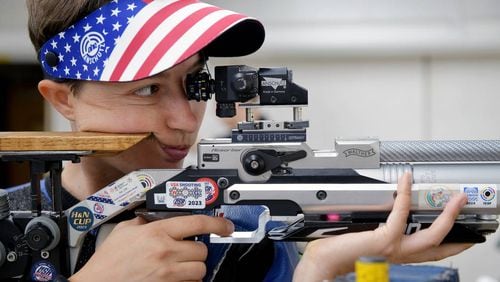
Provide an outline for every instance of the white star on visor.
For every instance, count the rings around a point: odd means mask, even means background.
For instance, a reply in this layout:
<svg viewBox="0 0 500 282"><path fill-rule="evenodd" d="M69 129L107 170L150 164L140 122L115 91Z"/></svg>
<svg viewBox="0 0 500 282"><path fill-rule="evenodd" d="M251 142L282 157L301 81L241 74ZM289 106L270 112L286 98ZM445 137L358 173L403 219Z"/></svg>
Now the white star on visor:
<svg viewBox="0 0 500 282"><path fill-rule="evenodd" d="M218 57L241 56L255 52L264 42L264 28L260 22L247 16L194 0L181 0L177 1L167 0L115 0L98 9L46 42L39 51L39 59L46 76L56 79L83 79L97 81L130 81L142 79L159 73L176 65L203 49L205 55Z"/></svg>

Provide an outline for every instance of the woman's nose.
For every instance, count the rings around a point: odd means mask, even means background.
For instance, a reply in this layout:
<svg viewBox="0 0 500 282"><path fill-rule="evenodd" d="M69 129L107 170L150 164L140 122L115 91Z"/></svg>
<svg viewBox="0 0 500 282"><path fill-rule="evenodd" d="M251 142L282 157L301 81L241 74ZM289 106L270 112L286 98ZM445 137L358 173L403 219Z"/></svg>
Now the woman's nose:
<svg viewBox="0 0 500 282"><path fill-rule="evenodd" d="M190 104L195 102L188 101L183 88L180 92L170 96L169 99L164 99L165 101L161 106L164 114L165 122L168 127L172 129L181 130L186 132L191 133L196 131L201 121L198 120L201 115L194 112L198 107L194 107Z"/></svg>

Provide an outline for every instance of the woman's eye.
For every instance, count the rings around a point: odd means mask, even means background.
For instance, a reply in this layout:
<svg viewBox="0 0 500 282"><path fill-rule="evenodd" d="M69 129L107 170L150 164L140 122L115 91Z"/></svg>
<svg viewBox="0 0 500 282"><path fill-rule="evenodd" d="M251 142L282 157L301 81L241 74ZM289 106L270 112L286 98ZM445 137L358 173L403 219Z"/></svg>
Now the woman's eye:
<svg viewBox="0 0 500 282"><path fill-rule="evenodd" d="M158 91L158 86L154 85L151 85L144 87L134 91L134 94L140 96L147 97L145 96L150 96L154 94Z"/></svg>

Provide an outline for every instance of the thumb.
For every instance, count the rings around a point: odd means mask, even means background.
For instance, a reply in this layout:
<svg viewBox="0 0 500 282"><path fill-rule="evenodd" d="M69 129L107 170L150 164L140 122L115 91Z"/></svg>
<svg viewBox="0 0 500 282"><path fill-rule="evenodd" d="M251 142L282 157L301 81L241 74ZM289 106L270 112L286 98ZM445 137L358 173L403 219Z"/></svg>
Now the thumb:
<svg viewBox="0 0 500 282"><path fill-rule="evenodd" d="M227 236L234 232L234 226L232 222L222 217L214 217L203 215L190 215L188 216L181 216L153 222L153 224L159 225L159 228L163 228L170 236L178 240L189 237L204 234L208 234L213 233L222 236Z"/></svg>

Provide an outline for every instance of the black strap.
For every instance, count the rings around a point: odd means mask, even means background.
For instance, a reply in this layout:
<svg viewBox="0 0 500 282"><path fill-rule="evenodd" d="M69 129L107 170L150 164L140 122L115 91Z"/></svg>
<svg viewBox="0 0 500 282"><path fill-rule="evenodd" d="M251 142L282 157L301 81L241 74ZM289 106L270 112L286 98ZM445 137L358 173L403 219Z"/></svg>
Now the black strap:
<svg viewBox="0 0 500 282"><path fill-rule="evenodd" d="M232 244L217 271L212 281L217 282L246 281L263 281L271 266L274 260L274 243L272 240L265 238L260 243L254 244Z"/></svg>
<svg viewBox="0 0 500 282"><path fill-rule="evenodd" d="M81 269L87 262L94 253L95 251L95 246L97 238L99 228L96 228L85 235L83 243L78 256L74 272L75 273ZM74 197L67 191L63 187L62 192L62 201L63 209L68 209L78 203L80 201ZM49 197L51 192L50 185L50 177L47 176L45 179L45 188L49 195Z"/></svg>
<svg viewBox="0 0 500 282"><path fill-rule="evenodd" d="M81 269L88 261L94 253L95 252L95 248L97 237L97 228L86 234L81 248L79 253L74 272L75 273Z"/></svg>

